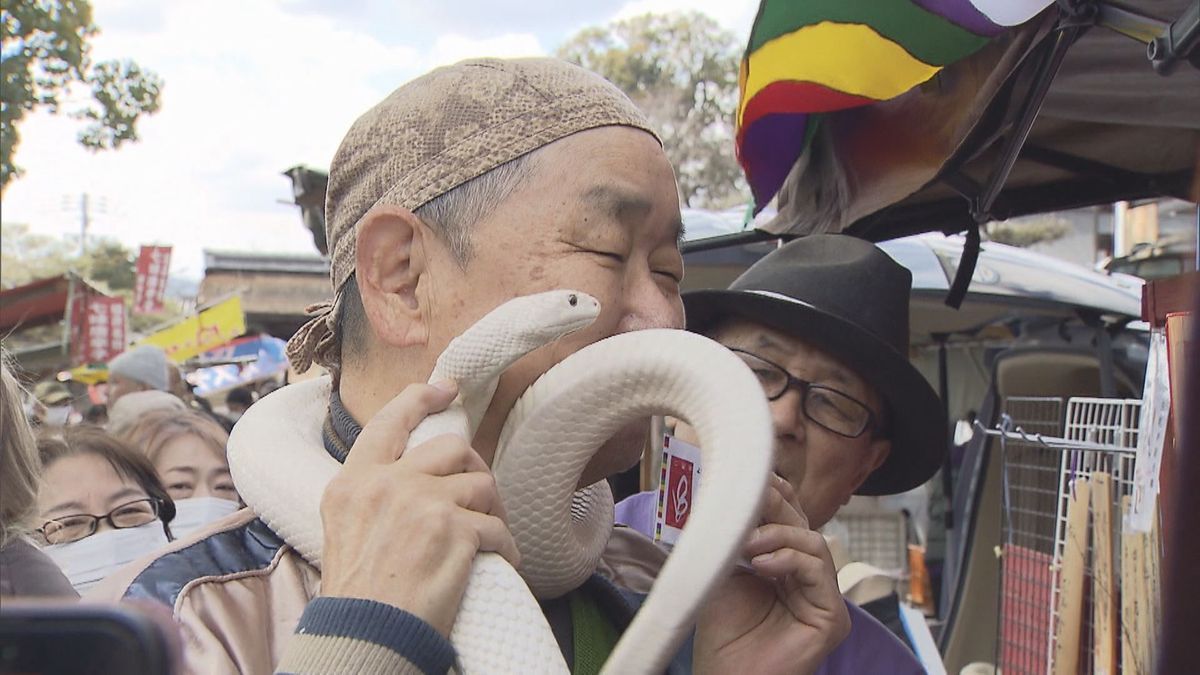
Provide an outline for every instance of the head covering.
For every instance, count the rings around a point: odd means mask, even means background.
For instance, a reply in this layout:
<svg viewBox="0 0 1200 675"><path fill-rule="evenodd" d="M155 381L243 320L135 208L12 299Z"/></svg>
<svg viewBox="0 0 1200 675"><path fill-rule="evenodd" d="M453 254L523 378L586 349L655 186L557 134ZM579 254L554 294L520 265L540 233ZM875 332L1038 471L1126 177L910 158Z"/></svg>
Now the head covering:
<svg viewBox="0 0 1200 675"><path fill-rule="evenodd" d="M64 384L54 381L43 381L34 386L33 393L38 402L47 407L53 407L69 403L73 398L69 390Z"/></svg>
<svg viewBox="0 0 1200 675"><path fill-rule="evenodd" d="M568 135L602 126L631 126L654 134L644 116L620 90L596 74L555 58L507 60L487 59L466 61L438 69L405 84L360 117L347 132L331 164L325 206L331 282L335 299L308 307L311 318L288 343L288 357L297 372L305 372L314 361L329 368L337 365L334 330L342 286L354 272L356 229L363 216L376 205L389 204L413 211L438 196L519 157Z"/></svg>
<svg viewBox="0 0 1200 675"><path fill-rule="evenodd" d="M141 417L150 412L158 410L168 410L178 412L184 412L188 410L187 406L182 400L170 393L152 390L131 393L121 396L108 411L108 419L107 430L114 435L119 435L131 428Z"/></svg>
<svg viewBox="0 0 1200 675"><path fill-rule="evenodd" d="M117 375L130 380L136 381L160 391L165 391L169 390L168 360L166 354L161 348L151 345L140 345L123 353L111 361L108 366L110 376Z"/></svg>
<svg viewBox="0 0 1200 675"><path fill-rule="evenodd" d="M782 246L753 265L725 290L704 290L683 295L689 329L702 333L722 318L740 317L807 341L850 367L879 393L887 406L887 431L893 446L887 459L856 492L865 496L901 493L925 483L941 466L947 451L947 424L943 406L934 390L908 359L911 273L870 242L844 235L811 235Z"/></svg>

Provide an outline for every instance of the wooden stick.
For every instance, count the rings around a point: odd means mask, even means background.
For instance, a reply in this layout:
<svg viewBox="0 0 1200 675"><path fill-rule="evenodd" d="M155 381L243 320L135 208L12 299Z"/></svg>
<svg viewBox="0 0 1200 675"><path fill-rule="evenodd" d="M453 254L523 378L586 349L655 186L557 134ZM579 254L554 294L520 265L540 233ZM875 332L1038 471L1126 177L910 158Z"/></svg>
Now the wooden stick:
<svg viewBox="0 0 1200 675"><path fill-rule="evenodd" d="M1139 673L1152 673L1149 652L1149 637L1151 621L1148 616L1149 606L1147 556L1147 544L1148 534L1141 532L1133 533L1135 557L1133 570L1135 591L1136 625L1135 657Z"/></svg>
<svg viewBox="0 0 1200 675"><path fill-rule="evenodd" d="M1073 482L1073 495L1069 498L1063 557L1060 565L1059 586L1059 597L1053 670L1054 675L1076 675L1078 670L1083 604L1084 572L1088 527L1089 482L1081 478Z"/></svg>
<svg viewBox="0 0 1200 675"><path fill-rule="evenodd" d="M1146 628L1146 666L1149 673L1157 660L1157 652L1159 629L1161 622L1161 547L1159 519L1156 513L1152 520L1151 531L1145 534L1146 588L1146 610L1145 614Z"/></svg>
<svg viewBox="0 0 1200 675"><path fill-rule="evenodd" d="M1121 589L1121 623L1120 627L1121 643L1121 662L1123 675L1138 675L1137 652L1137 616L1134 568L1136 536L1124 528L1128 522L1131 508L1131 497L1125 494L1121 499L1122 524L1120 553L1121 565L1120 571Z"/></svg>
<svg viewBox="0 0 1200 675"><path fill-rule="evenodd" d="M1115 636L1117 628L1117 601L1113 570L1112 519L1112 494L1109 474L1102 472L1092 473L1091 499L1093 519L1092 574L1093 578L1092 593L1093 618L1092 622L1093 672L1099 675L1115 675L1117 668Z"/></svg>

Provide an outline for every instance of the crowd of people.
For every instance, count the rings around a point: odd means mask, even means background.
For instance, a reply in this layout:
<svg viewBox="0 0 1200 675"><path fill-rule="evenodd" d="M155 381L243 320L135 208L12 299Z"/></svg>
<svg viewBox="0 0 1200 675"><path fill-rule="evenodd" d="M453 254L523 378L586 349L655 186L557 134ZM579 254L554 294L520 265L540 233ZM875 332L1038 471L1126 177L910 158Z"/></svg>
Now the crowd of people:
<svg viewBox="0 0 1200 675"><path fill-rule="evenodd" d="M943 462L946 423L935 393L907 360L909 273L866 241L835 235L812 236L783 246L752 267L727 290L682 294L681 212L674 175L653 127L620 90L586 70L552 59L487 59L441 68L402 86L354 123L331 163L326 210L333 301L319 306L289 344L288 358L299 373L318 362L333 374L318 385L284 386L269 409L239 395L228 403L242 439L309 444L343 465L320 499L321 561L304 557L291 535L258 518L250 493L230 480L224 428L173 393L172 373L149 348L136 348L111 363L108 424L63 428L60 393L40 390L37 441L6 390L3 495L5 592L45 594L82 592L97 600L156 600L171 608L186 637L186 663L192 672L448 672L457 658L449 637L476 553L490 550L521 564L490 469L509 409L538 375L582 347L615 334L653 328L693 329L727 346L758 376L770 406L776 442L775 469L759 520L740 550L747 562L713 591L685 648L670 662L668 672L924 672L910 649L840 594L830 549L816 530L854 494L895 494L926 482ZM579 289L599 299L601 311L594 324L520 360L503 375L473 439L443 436L404 450L405 440L422 418L445 409L457 395L457 383L425 384L436 360L449 341L506 299L555 288ZM593 576L541 607L572 672L595 672L637 610L666 556L650 538L652 506L642 494L621 503L605 557ZM641 458L649 424L638 420L606 442L586 469L582 484L626 470ZM272 495L285 508L304 509L298 493ZM675 432L696 441L682 421Z"/></svg>
<svg viewBox="0 0 1200 675"><path fill-rule="evenodd" d="M160 348L140 345L120 355L110 363L106 403L94 405L79 415L69 388L57 381L41 381L27 393L4 362L4 470L1 479L4 501L0 564L3 596L79 596L119 568L238 510L242 505L230 474L225 448L233 421L197 401L172 373L180 372ZM255 399L247 388L229 392L245 409Z"/></svg>

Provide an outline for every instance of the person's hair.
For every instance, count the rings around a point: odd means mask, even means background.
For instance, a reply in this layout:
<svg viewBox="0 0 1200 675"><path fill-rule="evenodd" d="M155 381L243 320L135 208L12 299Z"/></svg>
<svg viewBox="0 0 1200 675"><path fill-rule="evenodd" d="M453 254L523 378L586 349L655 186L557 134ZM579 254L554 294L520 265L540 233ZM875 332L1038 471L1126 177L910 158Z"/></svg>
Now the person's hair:
<svg viewBox="0 0 1200 675"><path fill-rule="evenodd" d="M0 402L0 482L0 549L14 539L31 531L35 525L37 510L37 495L41 466L33 433L24 412L22 403L25 392L9 370L7 353L0 355L0 386L3 398Z"/></svg>
<svg viewBox="0 0 1200 675"><path fill-rule="evenodd" d="M226 405L233 404L238 404L247 408L251 406L254 402L253 394L249 388L245 387L236 387L228 392L226 398Z"/></svg>
<svg viewBox="0 0 1200 675"><path fill-rule="evenodd" d="M84 412L84 421L93 424L102 425L106 422L108 417L106 404L93 404Z"/></svg>
<svg viewBox="0 0 1200 675"><path fill-rule="evenodd" d="M143 415L138 422L121 434L121 439L142 453L152 464L156 464L164 447L180 437L193 436L204 442L214 454L222 458L226 458L226 447L228 440L228 433L215 421L201 412L192 410L181 412L158 410Z"/></svg>
<svg viewBox="0 0 1200 675"><path fill-rule="evenodd" d="M47 470L56 462L64 458L89 454L97 456L107 461L117 474L134 482L159 503L159 516L163 523L168 523L174 518L176 511L175 506L150 460L122 440L97 427L85 425L64 429L61 434L46 434L38 437L37 447L42 465Z"/></svg>
<svg viewBox="0 0 1200 675"><path fill-rule="evenodd" d="M531 175L534 164L535 151L498 166L432 199L413 212L433 230L446 245L460 266L465 269L473 254L472 227L488 215L519 188ZM368 325L356 278L353 273L341 288L340 310L336 322L335 338L340 350L339 361L343 367L357 355L362 354L368 345Z"/></svg>

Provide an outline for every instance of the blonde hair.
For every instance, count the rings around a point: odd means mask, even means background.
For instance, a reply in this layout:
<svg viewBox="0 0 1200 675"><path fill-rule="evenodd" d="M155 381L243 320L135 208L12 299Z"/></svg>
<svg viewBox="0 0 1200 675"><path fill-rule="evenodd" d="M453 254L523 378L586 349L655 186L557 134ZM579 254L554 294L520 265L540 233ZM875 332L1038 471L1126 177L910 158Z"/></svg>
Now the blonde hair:
<svg viewBox="0 0 1200 675"><path fill-rule="evenodd" d="M32 530L37 513L37 498L41 465L35 440L23 409L24 390L11 373L8 365L9 357L5 353L0 356L0 375L2 395L0 402L0 482L0 548Z"/></svg>
<svg viewBox="0 0 1200 675"><path fill-rule="evenodd" d="M202 413L190 410L182 411L160 409L144 413L136 423L119 433L118 436L144 454L152 463L156 463L164 447L178 438L186 436L194 436L205 442L220 458L225 459L228 434L219 424Z"/></svg>

